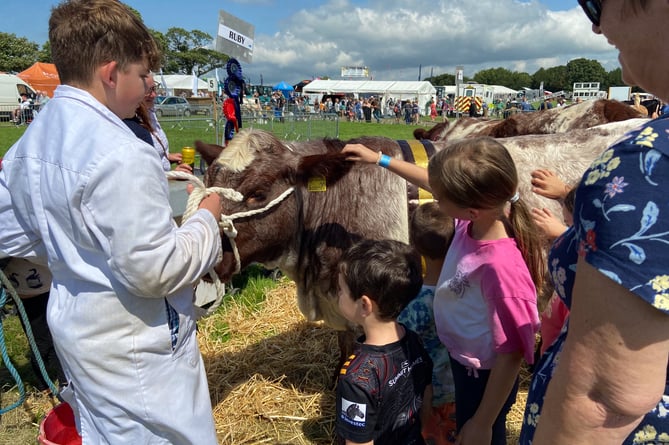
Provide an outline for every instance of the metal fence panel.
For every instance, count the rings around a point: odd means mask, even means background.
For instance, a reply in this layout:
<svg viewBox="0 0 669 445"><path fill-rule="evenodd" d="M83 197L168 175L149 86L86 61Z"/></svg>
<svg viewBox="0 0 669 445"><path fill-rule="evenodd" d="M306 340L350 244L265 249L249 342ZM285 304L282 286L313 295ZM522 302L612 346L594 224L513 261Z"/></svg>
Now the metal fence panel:
<svg viewBox="0 0 669 445"><path fill-rule="evenodd" d="M308 113L300 114L288 113L284 116L265 113L259 113L255 115L249 114L242 116L242 129L260 129L271 132L279 139L295 141L300 140L307 140L327 137L337 138L339 134L339 116L335 114L322 114ZM215 136L217 141L222 144L224 130L226 119L222 117L218 119L208 116L192 116L186 117L160 118L162 128L179 129L201 129L206 132L211 131Z"/></svg>
<svg viewBox="0 0 669 445"><path fill-rule="evenodd" d="M243 128L252 128L265 130L271 132L280 139L293 141L314 139L328 137L333 138L337 138L339 134L339 116L335 114L291 113L285 115L270 115L266 114L247 115L242 117L242 122ZM226 120L222 119L222 125L224 126Z"/></svg>
<svg viewBox="0 0 669 445"><path fill-rule="evenodd" d="M271 132L280 139L293 141L323 138L339 138L339 121L340 117L336 114L325 114L290 112L275 113L274 111L264 110L253 114L243 114L242 119L243 128L252 128L265 130ZM193 115L189 116L167 117L160 118L161 127L168 129L197 129L211 134L213 139L223 144L223 134L226 120L222 116L216 119L211 115ZM0 109L7 114L7 119L1 124L6 125L14 125L9 118L16 106Z"/></svg>

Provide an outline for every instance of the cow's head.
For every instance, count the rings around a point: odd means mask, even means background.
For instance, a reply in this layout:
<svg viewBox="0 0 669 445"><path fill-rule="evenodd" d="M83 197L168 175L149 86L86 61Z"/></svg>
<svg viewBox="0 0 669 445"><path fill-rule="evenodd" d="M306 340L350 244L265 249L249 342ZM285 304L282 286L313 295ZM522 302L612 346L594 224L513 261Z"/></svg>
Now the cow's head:
<svg viewBox="0 0 669 445"><path fill-rule="evenodd" d="M243 130L236 134L227 147L195 142L196 148L208 165L204 180L206 187L220 187L232 189L240 193L243 198L239 202L223 199L223 214L230 217L237 233L233 241L239 253L240 264L236 263L233 247L227 235L222 234L224 249L223 261L217 266L217 272L222 281L228 281L237 268L243 268L252 263L256 262L290 271L286 264L292 260L286 257L289 247L295 243L300 222L302 201L300 197L303 188L309 186L313 177L326 178L329 184L338 181L353 165L340 153L343 143L336 140L315 141L306 156L302 146L310 143L301 143L299 149L283 143L270 133L258 130Z"/></svg>

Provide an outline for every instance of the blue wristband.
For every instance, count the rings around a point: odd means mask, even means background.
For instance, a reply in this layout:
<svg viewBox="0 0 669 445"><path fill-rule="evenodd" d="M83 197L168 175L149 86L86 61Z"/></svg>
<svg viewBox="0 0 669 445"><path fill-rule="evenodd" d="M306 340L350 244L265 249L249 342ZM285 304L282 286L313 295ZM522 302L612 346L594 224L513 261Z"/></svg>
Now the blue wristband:
<svg viewBox="0 0 669 445"><path fill-rule="evenodd" d="M378 165L382 167L386 168L390 165L391 157L387 155L383 154L382 154L379 160Z"/></svg>

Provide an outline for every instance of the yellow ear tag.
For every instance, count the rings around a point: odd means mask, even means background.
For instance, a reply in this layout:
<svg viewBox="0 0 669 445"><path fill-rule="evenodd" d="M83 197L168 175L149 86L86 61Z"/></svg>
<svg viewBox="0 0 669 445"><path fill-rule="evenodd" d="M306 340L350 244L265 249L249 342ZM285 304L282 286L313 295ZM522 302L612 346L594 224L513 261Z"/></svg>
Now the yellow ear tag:
<svg viewBox="0 0 669 445"><path fill-rule="evenodd" d="M308 186L307 188L309 192L325 192L327 189L326 182L326 178L323 176L315 176L309 178L308 182Z"/></svg>

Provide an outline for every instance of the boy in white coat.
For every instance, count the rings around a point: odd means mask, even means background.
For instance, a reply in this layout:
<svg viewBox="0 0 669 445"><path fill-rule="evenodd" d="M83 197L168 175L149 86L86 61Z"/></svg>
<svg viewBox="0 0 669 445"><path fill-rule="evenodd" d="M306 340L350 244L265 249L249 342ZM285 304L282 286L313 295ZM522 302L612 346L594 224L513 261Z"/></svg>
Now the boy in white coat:
<svg viewBox="0 0 669 445"><path fill-rule="evenodd" d="M156 151L136 137L121 119L131 116L152 84L146 83L152 69L158 68L160 57L157 45L139 18L125 5L114 0L71 0L54 7L49 22L49 41L61 81L50 104L5 156L0 174L0 256L16 256L46 262L53 275L47 315L55 346L70 385L61 395L72 405L83 444L217 444L205 371L196 340L193 316L193 284L219 260L221 248L217 221L220 217L220 197L212 193L201 202L200 209L179 228L172 219L167 181Z"/></svg>

